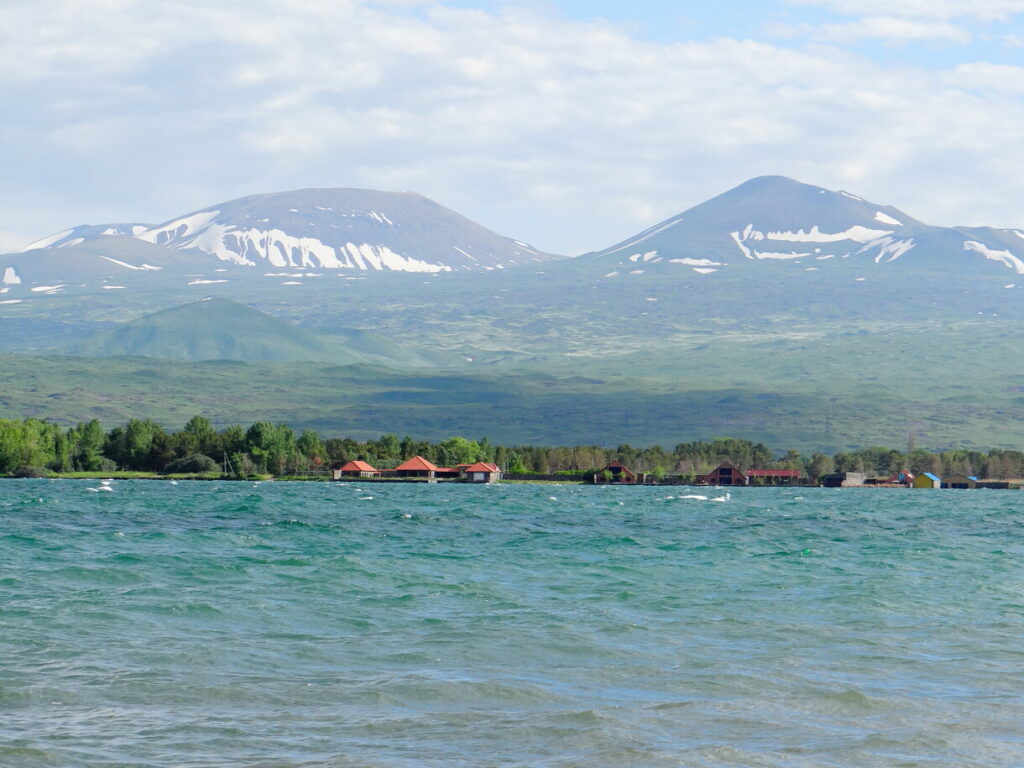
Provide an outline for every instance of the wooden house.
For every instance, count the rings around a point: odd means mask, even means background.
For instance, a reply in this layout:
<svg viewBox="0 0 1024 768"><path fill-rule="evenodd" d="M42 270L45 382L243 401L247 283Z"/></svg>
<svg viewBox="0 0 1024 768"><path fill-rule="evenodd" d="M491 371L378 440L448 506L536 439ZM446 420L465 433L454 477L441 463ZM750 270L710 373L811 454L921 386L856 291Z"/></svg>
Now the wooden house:
<svg viewBox="0 0 1024 768"><path fill-rule="evenodd" d="M381 472L365 462L356 460L348 462L340 468L334 470L334 479L339 480L343 478L370 478L379 476Z"/></svg>
<svg viewBox="0 0 1024 768"><path fill-rule="evenodd" d="M977 487L978 477L970 476L958 473L953 473L942 478L942 488L961 489L974 489Z"/></svg>
<svg viewBox="0 0 1024 768"><path fill-rule="evenodd" d="M464 482L485 484L488 483L496 483L500 481L502 476L501 470L496 464L485 462L478 462L471 465L464 465L460 466L460 477Z"/></svg>
<svg viewBox="0 0 1024 768"><path fill-rule="evenodd" d="M799 470L791 469L751 469L745 473L748 485L794 486L800 484L801 478Z"/></svg>
<svg viewBox="0 0 1024 768"><path fill-rule="evenodd" d="M936 489L941 487L942 483L941 479L935 475L929 472L918 474L914 479L912 485L913 488L925 488Z"/></svg>
<svg viewBox="0 0 1024 768"><path fill-rule="evenodd" d="M697 479L697 483L703 485L728 486L739 486L747 484L746 475L739 469L729 462L721 462L716 468L706 475L698 475Z"/></svg>
<svg viewBox="0 0 1024 768"><path fill-rule="evenodd" d="M392 471L396 477L413 478L435 479L438 467L421 456L416 456L402 463Z"/></svg>
<svg viewBox="0 0 1024 768"><path fill-rule="evenodd" d="M624 465L621 461L615 460L610 463L594 474L594 480L595 484L636 484L640 476Z"/></svg>

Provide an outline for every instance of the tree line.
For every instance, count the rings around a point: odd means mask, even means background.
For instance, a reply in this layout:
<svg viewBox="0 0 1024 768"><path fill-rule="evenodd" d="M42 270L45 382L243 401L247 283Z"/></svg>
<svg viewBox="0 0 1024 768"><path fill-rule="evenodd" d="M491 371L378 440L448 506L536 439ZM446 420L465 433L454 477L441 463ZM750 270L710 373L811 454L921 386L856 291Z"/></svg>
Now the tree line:
<svg viewBox="0 0 1024 768"><path fill-rule="evenodd" d="M593 472L617 458L636 472L692 478L727 460L741 469L798 469L813 481L830 472L860 472L884 477L905 470L943 475L955 472L1000 480L1024 477L1024 453L1012 450L959 450L932 452L917 448L905 452L878 446L830 455L814 453L807 457L791 450L779 455L761 443L729 438L682 443L669 450L661 446L639 448L624 444L613 448L586 446L493 445L485 436L477 441L455 436L437 443L389 434L363 442L350 438L324 438L312 429L297 433L286 425L258 421L246 428L236 425L217 431L206 417L194 416L181 430L169 431L149 419L135 419L106 431L97 419L68 428L40 419L0 420L0 474L30 476L56 472L100 472L127 470L183 474L220 473L238 478L264 474L279 476L319 476L351 460L362 460L386 470L418 454L442 467L486 461L497 463L507 474L577 474Z"/></svg>

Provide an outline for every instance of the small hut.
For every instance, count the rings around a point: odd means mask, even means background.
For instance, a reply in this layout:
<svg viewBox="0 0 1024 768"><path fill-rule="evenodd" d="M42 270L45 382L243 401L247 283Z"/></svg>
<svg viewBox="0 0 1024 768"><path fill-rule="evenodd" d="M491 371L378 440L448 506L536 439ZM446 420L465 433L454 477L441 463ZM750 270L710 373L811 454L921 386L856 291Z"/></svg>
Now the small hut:
<svg viewBox="0 0 1024 768"><path fill-rule="evenodd" d="M343 478L370 478L380 476L380 471L376 469L364 461L355 460L357 461L350 461L338 469L334 469L334 479L339 480Z"/></svg>
<svg viewBox="0 0 1024 768"><path fill-rule="evenodd" d="M464 482L486 484L500 482L502 475L501 470L496 464L485 462L479 462L466 466L460 466L460 479Z"/></svg>

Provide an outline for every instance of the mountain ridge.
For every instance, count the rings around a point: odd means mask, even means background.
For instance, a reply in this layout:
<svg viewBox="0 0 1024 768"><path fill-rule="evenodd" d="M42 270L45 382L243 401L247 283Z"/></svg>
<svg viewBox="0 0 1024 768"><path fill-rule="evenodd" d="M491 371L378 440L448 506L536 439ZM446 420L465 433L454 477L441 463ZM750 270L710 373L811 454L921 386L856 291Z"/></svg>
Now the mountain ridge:
<svg viewBox="0 0 1024 768"><path fill-rule="evenodd" d="M1024 232L986 227L937 227L925 223L891 205L879 205L846 191L835 191L780 176L761 176L750 180L602 250L583 255L610 268L630 268L630 264L649 268L655 265L676 265L706 276L745 264L789 262L809 270L822 269L829 260L882 263L916 262L922 253L927 253L929 266L940 262L959 271L985 261L998 262L1016 274L1024 275Z"/></svg>
<svg viewBox="0 0 1024 768"><path fill-rule="evenodd" d="M33 242L19 253L66 248L109 239L129 238L179 251L205 254L225 266L423 272L502 269L519 264L541 262L558 257L541 251L522 241L501 236L416 192L390 192L350 188L310 188L281 192L256 194L208 206L154 225L136 223L124 224L79 225Z"/></svg>

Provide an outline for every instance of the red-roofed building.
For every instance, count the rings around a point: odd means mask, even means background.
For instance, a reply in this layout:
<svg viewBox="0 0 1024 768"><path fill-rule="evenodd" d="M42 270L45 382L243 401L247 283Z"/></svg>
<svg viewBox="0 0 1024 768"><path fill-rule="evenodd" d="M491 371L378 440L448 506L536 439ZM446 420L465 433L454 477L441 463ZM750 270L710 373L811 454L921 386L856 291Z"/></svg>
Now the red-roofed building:
<svg viewBox="0 0 1024 768"><path fill-rule="evenodd" d="M434 479L439 468L431 462L420 456L416 456L402 463L393 470L394 474L398 477L418 477L430 479Z"/></svg>
<svg viewBox="0 0 1024 768"><path fill-rule="evenodd" d="M460 466L460 477L464 482L475 483L496 483L500 481L502 476L501 470L496 464L485 462L479 462L466 466Z"/></svg>
<svg viewBox="0 0 1024 768"><path fill-rule="evenodd" d="M334 479L338 480L344 477L352 477L367 478L379 476L381 472L365 462L356 460L348 462L339 469L334 470Z"/></svg>

